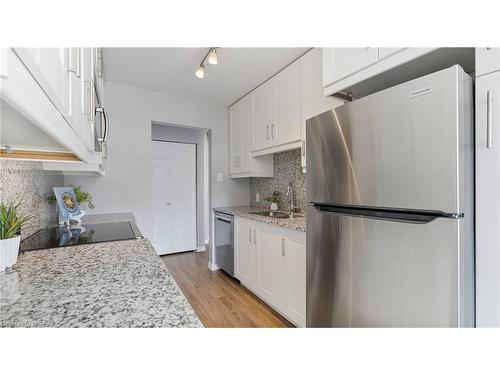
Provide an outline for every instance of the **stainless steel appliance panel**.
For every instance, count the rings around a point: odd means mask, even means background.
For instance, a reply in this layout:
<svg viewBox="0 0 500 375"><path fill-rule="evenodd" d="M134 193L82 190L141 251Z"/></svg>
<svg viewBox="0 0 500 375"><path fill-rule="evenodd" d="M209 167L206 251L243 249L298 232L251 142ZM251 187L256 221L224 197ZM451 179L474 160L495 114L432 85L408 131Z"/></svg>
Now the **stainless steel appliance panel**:
<svg viewBox="0 0 500 375"><path fill-rule="evenodd" d="M460 265L463 255L459 250L464 237L464 219L437 218L425 224L414 224L403 222L387 221L320 211L313 207L308 207L307 246L307 327L446 327L469 326L473 324L473 296L465 285L457 282L461 278L471 283L472 271L463 269Z"/></svg>
<svg viewBox="0 0 500 375"><path fill-rule="evenodd" d="M214 215L215 221L215 237L216 259L217 265L227 273L234 277L234 216L221 212L216 211Z"/></svg>
<svg viewBox="0 0 500 375"><path fill-rule="evenodd" d="M307 201L338 204L434 210L451 213L464 213L464 196L460 190L464 185L460 179L471 173L467 168L473 168L463 160L472 160L472 128L470 124L472 103L470 96L471 79L458 65L445 70L390 88L336 108L307 121Z"/></svg>

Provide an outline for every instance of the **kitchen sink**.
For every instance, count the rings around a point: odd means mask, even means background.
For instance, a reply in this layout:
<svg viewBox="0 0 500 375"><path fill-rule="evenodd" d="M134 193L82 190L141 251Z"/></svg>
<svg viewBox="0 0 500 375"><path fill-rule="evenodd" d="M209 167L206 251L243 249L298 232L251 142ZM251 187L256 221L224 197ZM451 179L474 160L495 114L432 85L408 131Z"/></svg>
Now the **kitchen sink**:
<svg viewBox="0 0 500 375"><path fill-rule="evenodd" d="M289 213L281 212L275 212L271 215L271 211L261 211L257 212L250 212L248 213L266 217L281 219L286 219L290 218L290 214ZM303 217L305 215L301 214L294 213L292 218Z"/></svg>

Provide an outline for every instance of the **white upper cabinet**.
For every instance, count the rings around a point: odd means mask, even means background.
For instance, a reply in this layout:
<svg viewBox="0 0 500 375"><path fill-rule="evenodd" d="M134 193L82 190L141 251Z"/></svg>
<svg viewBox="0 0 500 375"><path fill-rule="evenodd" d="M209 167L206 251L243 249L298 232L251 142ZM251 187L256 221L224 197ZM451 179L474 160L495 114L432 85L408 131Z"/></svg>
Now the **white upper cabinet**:
<svg viewBox="0 0 500 375"><path fill-rule="evenodd" d="M301 85L300 80L300 59L286 68L275 77L276 83L276 119L275 124L272 124L271 129L272 145L281 145L300 140L300 114L301 94L300 89Z"/></svg>
<svg viewBox="0 0 500 375"><path fill-rule="evenodd" d="M475 57L476 71L475 73L476 77L496 71L500 70L500 48L491 48L475 48Z"/></svg>
<svg viewBox="0 0 500 375"><path fill-rule="evenodd" d="M396 53L400 52L406 48L378 48L378 59L380 60L393 55Z"/></svg>
<svg viewBox="0 0 500 375"><path fill-rule="evenodd" d="M69 115L71 112L71 90L72 80L71 73L77 71L77 60L70 61L70 48L15 48L16 53L54 105L64 115Z"/></svg>
<svg viewBox="0 0 500 375"><path fill-rule="evenodd" d="M364 47L366 48L325 48L323 54L323 80L329 84L336 82L343 78L352 74L377 62L378 60L378 48Z"/></svg>
<svg viewBox="0 0 500 375"><path fill-rule="evenodd" d="M264 83L254 90L254 138L253 151L263 149L272 146L272 138L271 133L275 125L276 89L275 80L271 79Z"/></svg>
<svg viewBox="0 0 500 375"><path fill-rule="evenodd" d="M250 93L229 108L229 171L232 178L255 177L273 177L273 159L271 155L256 157L251 157L251 152L254 142L254 128L253 93Z"/></svg>
<svg viewBox="0 0 500 375"><path fill-rule="evenodd" d="M378 77L380 82L381 80L379 75L392 69L398 66L416 59L437 50L436 48L375 48L368 47L364 48L323 48L323 79L324 95L338 95L350 101L345 95L361 96L359 92L352 91L362 90L361 95L365 92L366 88L356 88L357 84L364 82L373 77ZM416 67L413 67L414 71L423 70L433 64L437 66L443 65L444 61L447 57L447 53L445 50L440 56L436 56L435 60L430 59ZM456 56L455 52L448 48L450 57ZM382 81L391 81L394 77L388 77L387 80L382 79Z"/></svg>
<svg viewBox="0 0 500 375"><path fill-rule="evenodd" d="M242 99L240 101L232 105L229 109L229 132L230 146L229 144L230 159L229 170L230 174L240 173L242 169Z"/></svg>

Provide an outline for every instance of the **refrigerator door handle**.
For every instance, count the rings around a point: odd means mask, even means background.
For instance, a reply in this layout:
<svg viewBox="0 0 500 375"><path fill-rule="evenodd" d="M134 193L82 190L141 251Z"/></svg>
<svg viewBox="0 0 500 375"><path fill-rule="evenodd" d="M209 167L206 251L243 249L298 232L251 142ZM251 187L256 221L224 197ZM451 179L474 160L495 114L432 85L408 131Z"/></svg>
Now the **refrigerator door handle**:
<svg viewBox="0 0 500 375"><path fill-rule="evenodd" d="M463 214L451 214L438 211L417 210L382 208L377 208L362 206L326 205L328 204L313 203L312 205L318 212L362 217L370 219L374 219L409 223L416 224L424 224L432 222L434 219L439 218L458 219L463 217Z"/></svg>

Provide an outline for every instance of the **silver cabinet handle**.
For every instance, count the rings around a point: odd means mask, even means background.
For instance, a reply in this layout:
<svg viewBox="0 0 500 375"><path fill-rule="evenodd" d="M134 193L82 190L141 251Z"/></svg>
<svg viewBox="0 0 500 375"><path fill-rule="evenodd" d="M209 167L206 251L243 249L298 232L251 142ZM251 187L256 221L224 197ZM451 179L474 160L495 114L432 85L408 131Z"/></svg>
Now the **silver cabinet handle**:
<svg viewBox="0 0 500 375"><path fill-rule="evenodd" d="M249 242L252 243L252 230L253 229L249 228Z"/></svg>
<svg viewBox="0 0 500 375"><path fill-rule="evenodd" d="M285 240L286 239L282 238L282 256L285 256Z"/></svg>
<svg viewBox="0 0 500 375"><path fill-rule="evenodd" d="M254 246L256 243L256 231L254 228Z"/></svg>
<svg viewBox="0 0 500 375"><path fill-rule="evenodd" d="M493 144L492 137L492 124L493 120L492 116L493 98L492 91L487 91L487 109L486 113L487 119L487 149L491 149Z"/></svg>
<svg viewBox="0 0 500 375"><path fill-rule="evenodd" d="M266 139L269 140L269 126L266 126Z"/></svg>
<svg viewBox="0 0 500 375"><path fill-rule="evenodd" d="M103 107L96 107L95 110L96 114L98 111L102 116L104 127L104 129L102 133L102 137L98 138L98 141L102 142L106 142L107 141L108 133L108 123L106 113Z"/></svg>
<svg viewBox="0 0 500 375"><path fill-rule="evenodd" d="M275 134L274 129L274 123L272 123L271 126L271 135L273 139L275 137L274 132Z"/></svg>

